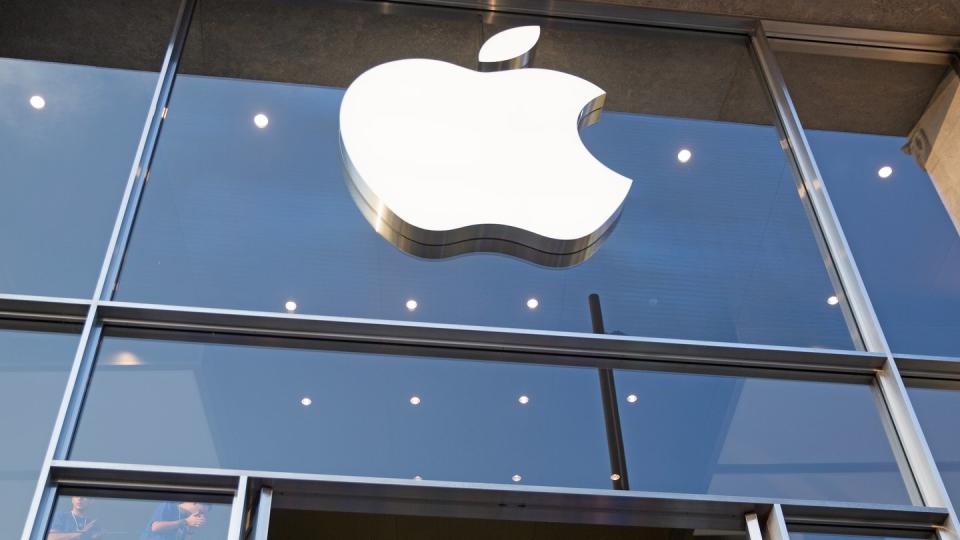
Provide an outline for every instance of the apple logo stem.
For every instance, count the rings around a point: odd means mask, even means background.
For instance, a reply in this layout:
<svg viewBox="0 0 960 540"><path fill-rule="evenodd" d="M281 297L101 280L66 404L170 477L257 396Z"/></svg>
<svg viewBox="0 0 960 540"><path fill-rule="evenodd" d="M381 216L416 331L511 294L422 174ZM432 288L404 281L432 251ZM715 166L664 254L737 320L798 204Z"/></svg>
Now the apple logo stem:
<svg viewBox="0 0 960 540"><path fill-rule="evenodd" d="M499 252L545 266L564 267L589 259L616 224L632 181L610 170L589 153L580 139L579 129L597 121L606 95L598 86L571 74L528 67L541 32L536 25L508 29L489 38L478 53L479 72L437 60L408 59L384 63L361 74L347 89L340 108L341 156L348 187L356 204L377 232L404 252L427 258L444 258L472 252Z"/></svg>

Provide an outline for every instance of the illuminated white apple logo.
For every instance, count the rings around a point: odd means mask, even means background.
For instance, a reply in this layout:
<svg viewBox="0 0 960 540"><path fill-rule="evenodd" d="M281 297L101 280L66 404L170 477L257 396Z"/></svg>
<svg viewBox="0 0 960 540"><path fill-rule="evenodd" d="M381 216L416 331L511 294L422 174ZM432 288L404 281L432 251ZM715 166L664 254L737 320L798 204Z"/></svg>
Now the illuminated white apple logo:
<svg viewBox="0 0 960 540"><path fill-rule="evenodd" d="M632 181L610 170L591 155L580 140L579 129L597 120L606 94L597 86L573 75L544 69L525 68L540 34L537 25L506 30L490 38L480 50L480 72L430 59L408 59L384 63L363 73L349 86L343 98L340 113L341 152L349 187L358 206L377 231L407 253L436 259L475 251L502 252L548 266L568 266L589 258L617 220Z"/></svg>

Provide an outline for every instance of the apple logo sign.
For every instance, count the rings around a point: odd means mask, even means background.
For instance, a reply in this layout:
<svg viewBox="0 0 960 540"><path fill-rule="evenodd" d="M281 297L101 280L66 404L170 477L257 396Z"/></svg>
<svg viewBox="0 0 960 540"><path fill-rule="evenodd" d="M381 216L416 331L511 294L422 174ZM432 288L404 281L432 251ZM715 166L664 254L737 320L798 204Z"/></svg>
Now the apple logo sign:
<svg viewBox="0 0 960 540"><path fill-rule="evenodd" d="M546 266L560 267L578 264L592 255L615 225L632 181L610 170L589 153L580 139L579 129L597 121L606 95L600 87L568 73L527 67L540 34L538 25L508 29L489 38L479 52L479 72L433 59L404 59L379 65L361 74L347 89L340 107L341 156L348 186L355 202L376 231L403 251L420 257L443 258L471 252L500 252Z"/></svg>

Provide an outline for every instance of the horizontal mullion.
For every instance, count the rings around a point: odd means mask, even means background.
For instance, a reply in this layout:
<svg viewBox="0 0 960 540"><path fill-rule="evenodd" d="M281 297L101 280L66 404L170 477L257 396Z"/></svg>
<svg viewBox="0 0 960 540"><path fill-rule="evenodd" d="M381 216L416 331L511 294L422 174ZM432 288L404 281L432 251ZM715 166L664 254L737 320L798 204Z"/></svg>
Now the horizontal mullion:
<svg viewBox="0 0 960 540"><path fill-rule="evenodd" d="M486 0L391 0L383 3L399 6L403 5L456 8L487 12L498 15L519 15L547 17L557 19L650 26L747 35L756 27L756 19L748 17L654 8L572 0L500 0L493 2Z"/></svg>
<svg viewBox="0 0 960 540"><path fill-rule="evenodd" d="M939 380L946 381L960 381L960 358L931 356L909 355L895 355L898 368L903 377Z"/></svg>
<svg viewBox="0 0 960 540"><path fill-rule="evenodd" d="M88 300L70 298L9 294L0 294L0 319L12 320L60 322L77 323L85 320L92 302Z"/></svg>
<svg viewBox="0 0 960 540"><path fill-rule="evenodd" d="M427 348L441 352L445 350L476 351L516 357L515 361L557 363L603 367L638 367L640 363L659 363L701 365L766 370L796 370L810 372L827 372L860 376L873 376L883 365L884 355L854 351L829 350L603 335L377 320L206 308L197 308L117 302L102 302L97 312L109 335L112 328L126 329L129 336L139 330L195 333L194 341L216 341L230 335L244 337L251 344L277 345L276 340L316 340Z"/></svg>

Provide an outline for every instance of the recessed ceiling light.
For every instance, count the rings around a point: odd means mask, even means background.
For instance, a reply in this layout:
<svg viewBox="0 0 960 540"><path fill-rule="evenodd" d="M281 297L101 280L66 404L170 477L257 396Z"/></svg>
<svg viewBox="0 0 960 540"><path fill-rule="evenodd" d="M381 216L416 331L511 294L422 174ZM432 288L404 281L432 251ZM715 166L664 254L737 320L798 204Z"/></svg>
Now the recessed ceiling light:
<svg viewBox="0 0 960 540"><path fill-rule="evenodd" d="M883 166L878 170L877 174L879 177L884 179L889 177L892 175L893 171L892 167L888 166Z"/></svg>
<svg viewBox="0 0 960 540"><path fill-rule="evenodd" d="M511 478L513 482L519 482L522 480L522 476L519 474L514 474Z"/></svg>
<svg viewBox="0 0 960 540"><path fill-rule="evenodd" d="M414 406L418 406L421 402L421 398L419 396L413 395L409 400L410 404Z"/></svg>
<svg viewBox="0 0 960 540"><path fill-rule="evenodd" d="M303 397L300 401L301 405L305 407L310 406L312 403L312 399L308 397Z"/></svg>
<svg viewBox="0 0 960 540"><path fill-rule="evenodd" d="M830 305L836 305L839 303L839 299L836 295L832 295L827 298L827 303Z"/></svg>
<svg viewBox="0 0 960 540"><path fill-rule="evenodd" d="M526 301L526 305L529 309L534 310L532 309L537 309L539 305L539 300L536 298L530 298Z"/></svg>
<svg viewBox="0 0 960 540"><path fill-rule="evenodd" d="M263 113L259 113L254 116L254 122L257 128L266 128L269 122L269 118Z"/></svg>
<svg viewBox="0 0 960 540"><path fill-rule="evenodd" d="M415 475L413 478L418 481L422 480L422 476L418 475Z"/></svg>
<svg viewBox="0 0 960 540"><path fill-rule="evenodd" d="M619 481L621 478L620 474L614 473L610 475L610 479L613 481Z"/></svg>
<svg viewBox="0 0 960 540"><path fill-rule="evenodd" d="M34 108L38 110L45 108L45 99L38 95L33 95L29 100L30 105Z"/></svg>
<svg viewBox="0 0 960 540"><path fill-rule="evenodd" d="M285 308L288 312L292 312L296 310L298 306L296 302L292 300L288 300L284 305Z"/></svg>
<svg viewBox="0 0 960 540"><path fill-rule="evenodd" d="M410 299L406 301L405 305L407 310L410 311L414 311L416 310L418 306L418 302L414 299Z"/></svg>
<svg viewBox="0 0 960 540"><path fill-rule="evenodd" d="M677 160L681 163L686 163L690 160L692 156L692 152L685 148L679 151L677 155Z"/></svg>
<svg viewBox="0 0 960 540"><path fill-rule="evenodd" d="M525 405L529 403L530 399L527 395L523 395L519 396L518 401L520 404Z"/></svg>
<svg viewBox="0 0 960 540"><path fill-rule="evenodd" d="M638 400L638 396L635 394L630 394L626 397L626 401L629 403L636 403Z"/></svg>

